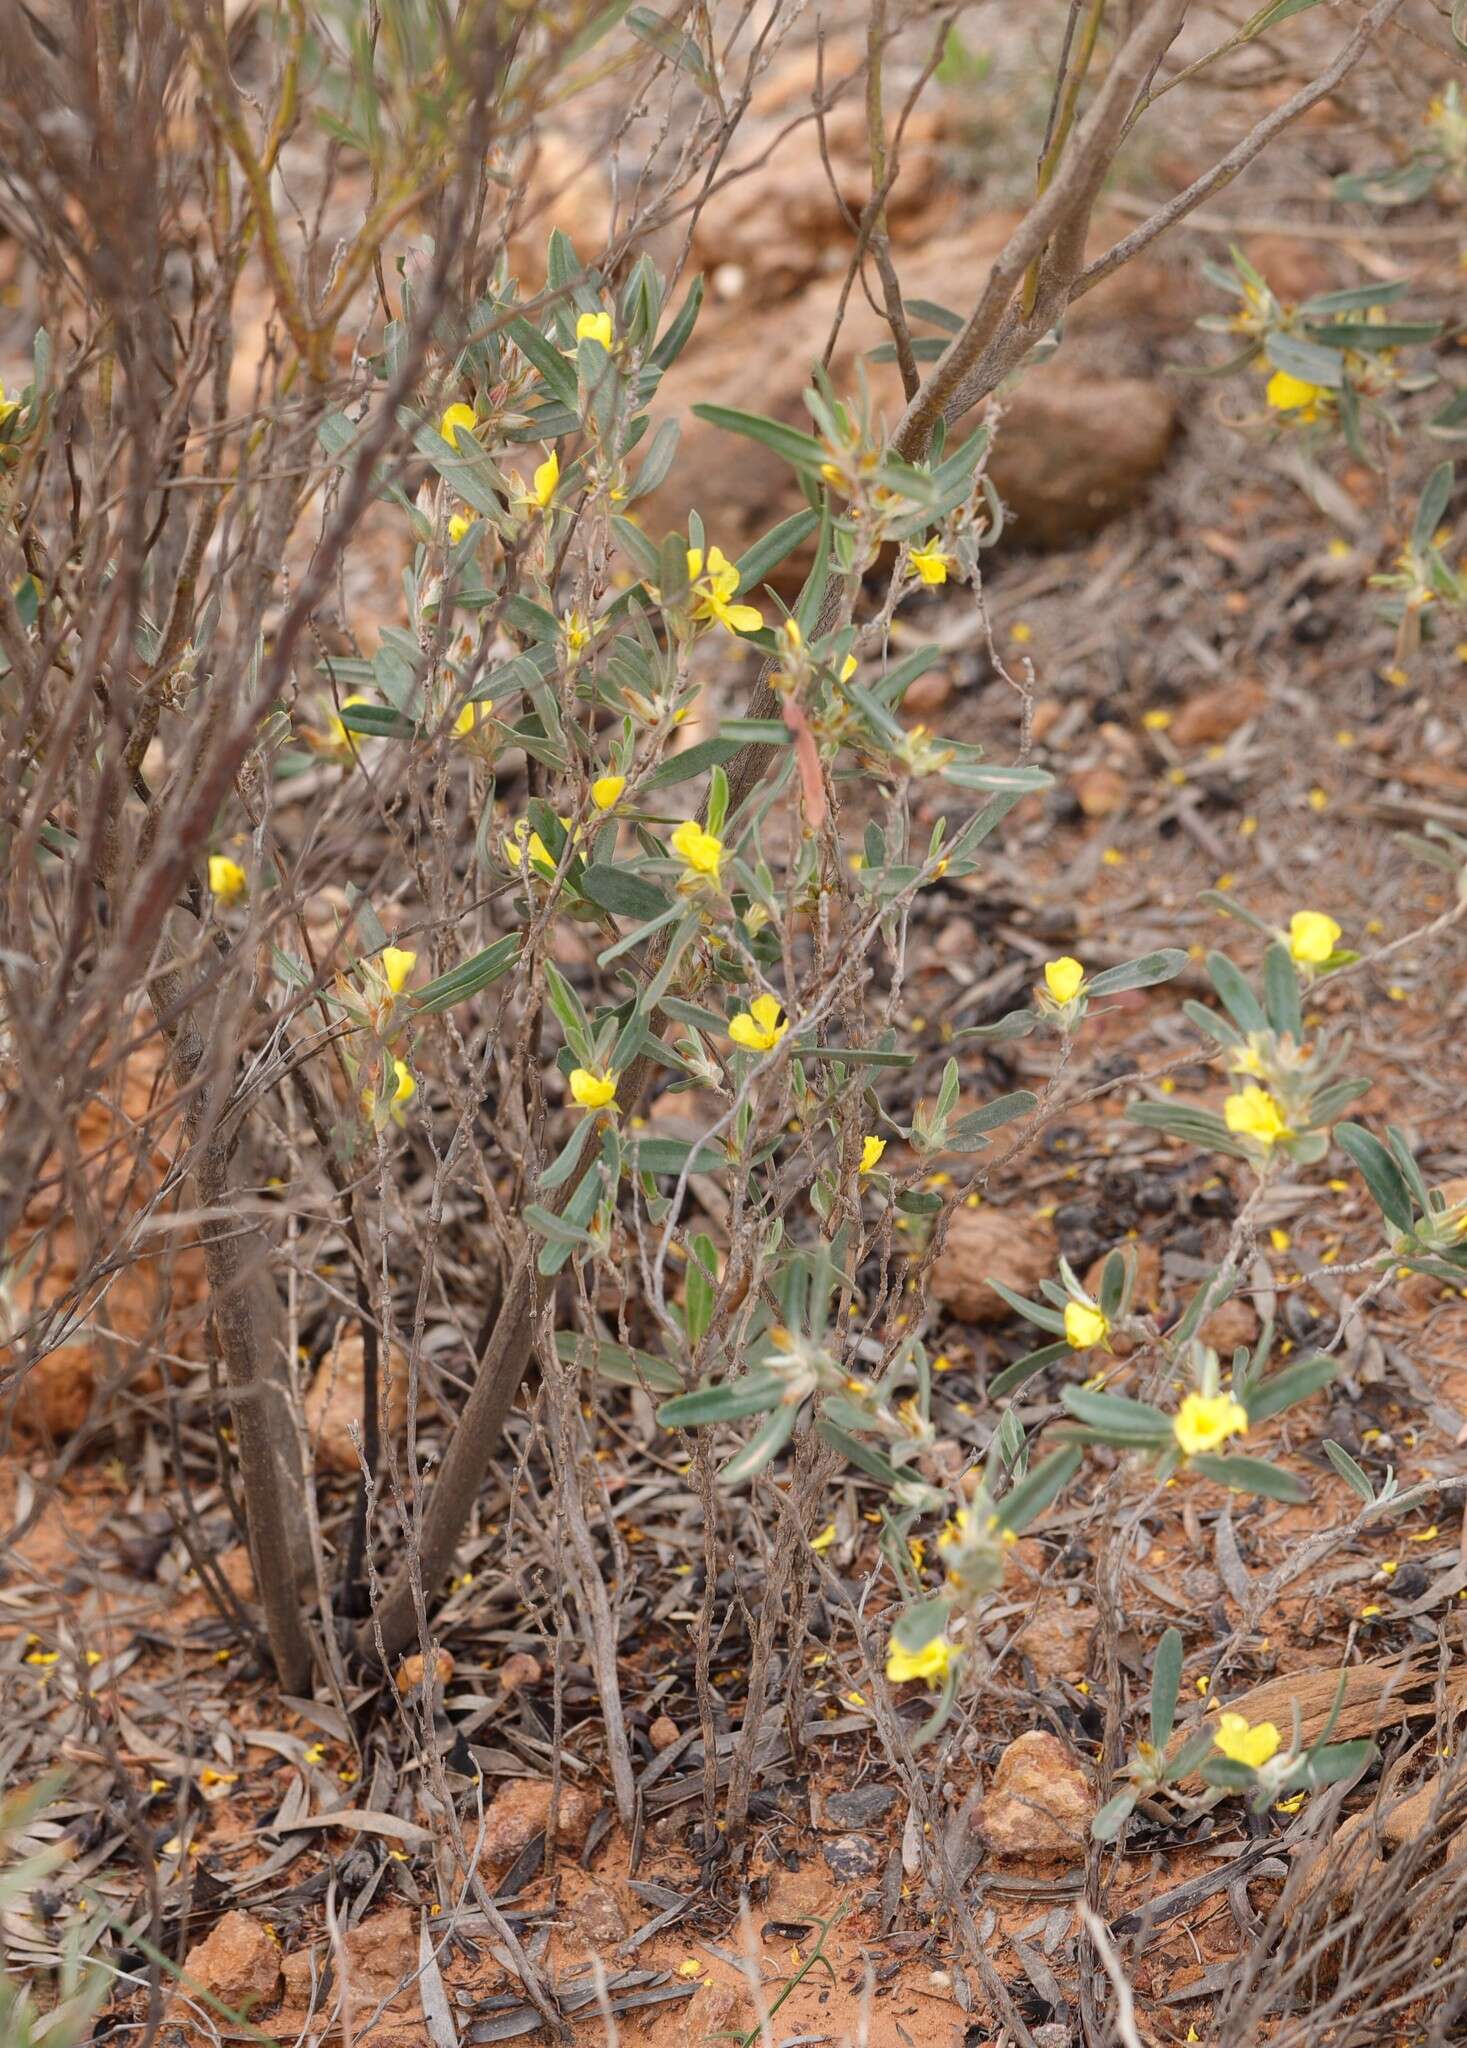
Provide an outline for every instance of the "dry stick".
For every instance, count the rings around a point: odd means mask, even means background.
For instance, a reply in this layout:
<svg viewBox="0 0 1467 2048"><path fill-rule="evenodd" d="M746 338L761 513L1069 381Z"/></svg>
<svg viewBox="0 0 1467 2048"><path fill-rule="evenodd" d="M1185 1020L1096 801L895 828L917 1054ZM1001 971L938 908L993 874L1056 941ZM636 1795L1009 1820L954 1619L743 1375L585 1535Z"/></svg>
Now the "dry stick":
<svg viewBox="0 0 1467 2048"><path fill-rule="evenodd" d="M150 977L149 992L180 1088L191 1093L184 1130L196 1153L190 1171L202 1217L199 1232L235 1426L255 1578L266 1631L282 1689L297 1696L308 1691L314 1658L297 1591L305 1549L302 1515L303 1477L293 1458L295 1439L289 1418L279 1300L269 1270L270 1242L259 1225L241 1225L228 1140L218 1127L214 1084L206 1076L207 1045L181 971L166 965ZM164 938L165 958L173 952Z"/></svg>
<svg viewBox="0 0 1467 2048"><path fill-rule="evenodd" d="M1363 55L1369 44L1400 8L1404 0L1379 0L1321 75L1268 115L1213 168L1199 177L1083 271L1071 296L1079 298L1218 190L1229 184L1284 128L1332 92Z"/></svg>

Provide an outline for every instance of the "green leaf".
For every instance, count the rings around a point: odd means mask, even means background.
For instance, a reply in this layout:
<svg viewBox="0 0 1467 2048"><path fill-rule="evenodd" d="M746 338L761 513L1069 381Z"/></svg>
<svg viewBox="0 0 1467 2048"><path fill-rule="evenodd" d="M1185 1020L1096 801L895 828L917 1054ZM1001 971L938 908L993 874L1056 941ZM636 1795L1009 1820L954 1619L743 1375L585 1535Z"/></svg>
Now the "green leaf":
<svg viewBox="0 0 1467 2048"><path fill-rule="evenodd" d="M1268 1030L1268 1017L1241 972L1226 955L1214 952L1207 956L1206 970L1221 1001L1237 1026L1245 1035Z"/></svg>
<svg viewBox="0 0 1467 2048"><path fill-rule="evenodd" d="M579 393L576 369L553 342L521 315L506 322L505 332L540 375L557 400L575 416L579 417Z"/></svg>
<svg viewBox="0 0 1467 2048"><path fill-rule="evenodd" d="M1188 955L1184 949L1168 948L1151 953L1134 961L1103 970L1088 980L1086 994L1093 996L1106 995L1160 984L1176 977L1188 964Z"/></svg>
<svg viewBox="0 0 1467 2048"><path fill-rule="evenodd" d="M1411 1231L1415 1218L1410 1193L1396 1163L1384 1145L1362 1126L1348 1121L1337 1126L1334 1135L1337 1142L1358 1166L1373 1198L1387 1219L1401 1231Z"/></svg>
<svg viewBox="0 0 1467 2048"><path fill-rule="evenodd" d="M1068 1447L1054 1453L1044 1460L1004 1496L997 1508L1000 1526L1019 1535L1052 1504L1079 1469L1082 1462L1082 1454L1077 1448Z"/></svg>
<svg viewBox="0 0 1467 2048"><path fill-rule="evenodd" d="M731 759L739 752L742 742L721 735L696 743L667 760L647 778L643 788L649 791L667 788L686 782Z"/></svg>
<svg viewBox="0 0 1467 2048"><path fill-rule="evenodd" d="M1048 1365L1072 1353L1068 1341L1061 1340L1030 1352L1012 1363L997 1374L987 1383L984 1391L990 1399L1000 1399L1015 1391Z"/></svg>
<svg viewBox="0 0 1467 2048"><path fill-rule="evenodd" d="M414 992L408 997L414 1010L424 1014L436 1014L467 999L507 974L517 961L523 936L515 931Z"/></svg>
<svg viewBox="0 0 1467 2048"><path fill-rule="evenodd" d="M541 1177L538 1184L541 1190L548 1191L560 1186L571 1176L579 1162L588 1136L596 1126L596 1118L584 1115L575 1126L557 1158Z"/></svg>
<svg viewBox="0 0 1467 2048"><path fill-rule="evenodd" d="M786 1382L768 1369L748 1372L737 1381L709 1386L662 1403L657 1412L657 1420L663 1428L686 1428L739 1419L772 1409L782 1398Z"/></svg>
<svg viewBox="0 0 1467 2048"><path fill-rule="evenodd" d="M813 436L766 417L715 404L701 403L691 407L695 416L724 430L756 440L802 470L818 470L827 458L821 443Z"/></svg>
<svg viewBox="0 0 1467 2048"><path fill-rule="evenodd" d="M1374 1505L1376 1497L1372 1482L1360 1465L1341 1445L1331 1439L1325 1439L1323 1445L1324 1451L1334 1469L1367 1505Z"/></svg>
<svg viewBox="0 0 1467 2048"><path fill-rule="evenodd" d="M1062 1335L1064 1331L1064 1318L1060 1310L1021 1296L991 1275L987 1282L1012 1309L1037 1327L1047 1330L1056 1335Z"/></svg>
<svg viewBox="0 0 1467 2048"><path fill-rule="evenodd" d="M1288 1035L1298 1044L1303 1038L1299 976L1287 947L1278 941L1267 948L1264 963L1265 1005L1270 1026L1279 1035Z"/></svg>
<svg viewBox="0 0 1467 2048"><path fill-rule="evenodd" d="M722 1486L731 1487L744 1483L767 1465L793 1436L800 1410L794 1405L784 1405L775 1409L749 1442L719 1469L717 1476Z"/></svg>
<svg viewBox="0 0 1467 2048"><path fill-rule="evenodd" d="M1125 1444L1141 1446L1167 1443L1173 1440L1172 1422L1168 1416L1151 1405L1113 1394L1077 1387L1065 1387L1060 1395L1063 1405L1078 1421Z"/></svg>
<svg viewBox="0 0 1467 2048"><path fill-rule="evenodd" d="M1273 367L1306 382L1337 392L1346 382L1345 364L1339 352L1290 334L1280 332L1269 336L1265 343L1265 354Z"/></svg>
<svg viewBox="0 0 1467 2048"><path fill-rule="evenodd" d="M417 730L412 720L389 706L360 704L343 707L338 715L341 723L348 731L381 738L411 739Z"/></svg>
<svg viewBox="0 0 1467 2048"><path fill-rule="evenodd" d="M674 1394L681 1388L682 1380L677 1368L668 1361L639 1350L629 1350L600 1337L562 1330L555 1334L556 1353L566 1364L579 1365L588 1364L599 1376L617 1384L633 1387L644 1386L656 1392Z"/></svg>
<svg viewBox="0 0 1467 2048"><path fill-rule="evenodd" d="M695 1173L712 1173L728 1169L729 1160L722 1151L706 1146L696 1148L681 1140L636 1136L629 1143L632 1172L680 1176L686 1167Z"/></svg>
<svg viewBox="0 0 1467 2048"><path fill-rule="evenodd" d="M913 1654L945 1632L953 1603L947 1596L937 1595L914 1604L902 1611L891 1630L888 1642L898 1648Z"/></svg>
<svg viewBox="0 0 1467 2048"><path fill-rule="evenodd" d="M705 287L700 275L693 282L681 308L652 351L650 361L660 371L665 371L680 354L691 336L702 304Z"/></svg>
<svg viewBox="0 0 1467 2048"><path fill-rule="evenodd" d="M1091 1821L1091 1833L1094 1840L1108 1843L1116 1838L1123 1824L1129 1817L1134 1809L1138 1795L1136 1791L1128 1789L1116 1795L1102 1806Z"/></svg>
<svg viewBox="0 0 1467 2048"><path fill-rule="evenodd" d="M738 558L739 590L744 593L752 590L805 541L820 523L818 515L807 508L783 520Z"/></svg>
<svg viewBox="0 0 1467 2048"><path fill-rule="evenodd" d="M877 1450L857 1437L822 1417L816 1427L816 1433L823 1441L838 1451L853 1465L889 1487L895 1486L902 1477L895 1466Z"/></svg>
<svg viewBox="0 0 1467 2048"><path fill-rule="evenodd" d="M623 866L608 864L586 866L579 878L578 885L581 894L599 907L615 915L644 921L662 916L673 907L662 890L635 872Z"/></svg>
<svg viewBox="0 0 1467 2048"><path fill-rule="evenodd" d="M1338 1376L1338 1362L1321 1353L1287 1366L1248 1390L1245 1401L1250 1428L1282 1412L1318 1391Z"/></svg>
<svg viewBox="0 0 1467 2048"><path fill-rule="evenodd" d="M830 1045L818 1045L800 1050L802 1058L824 1058L851 1067L865 1067L904 1070L915 1064L916 1055L883 1048L854 1048Z"/></svg>
<svg viewBox="0 0 1467 2048"><path fill-rule="evenodd" d="M1360 1739L1311 1750L1288 1775L1287 1783L1291 1786L1320 1787L1353 1777L1368 1767L1376 1755L1376 1746L1370 1739Z"/></svg>
<svg viewBox="0 0 1467 2048"><path fill-rule="evenodd" d="M989 1024L965 1027L954 1035L957 1040L973 1039L990 1043L1006 1042L1030 1036L1039 1022L1038 1014L1027 1008L1010 1012Z"/></svg>
<svg viewBox="0 0 1467 2048"><path fill-rule="evenodd" d="M1229 1132L1222 1118L1211 1113L1161 1103L1139 1102L1127 1111L1128 1120L1182 1139L1187 1142L1237 1158L1247 1158L1246 1148Z"/></svg>
<svg viewBox="0 0 1467 2048"><path fill-rule="evenodd" d="M1309 1498L1308 1489L1292 1474L1260 1459L1241 1455L1221 1456L1208 1453L1195 1455L1190 1461L1192 1468L1202 1475L1235 1491L1252 1493L1291 1503L1303 1502Z"/></svg>
<svg viewBox="0 0 1467 2048"><path fill-rule="evenodd" d="M948 1130L945 1140L946 1148L959 1151L980 1150L984 1134L1028 1113L1037 1106L1038 1097L1029 1090L1016 1090L1002 1096L957 1120Z"/></svg>
<svg viewBox="0 0 1467 2048"><path fill-rule="evenodd" d="M1412 526L1411 547L1418 556L1427 552L1447 510L1454 484L1454 463L1446 460L1432 472L1423 491Z"/></svg>
<svg viewBox="0 0 1467 2048"><path fill-rule="evenodd" d="M692 78L705 94L715 95L715 82L702 49L691 37L651 9L639 6L631 9L626 16L626 27L661 56Z"/></svg>
<svg viewBox="0 0 1467 2048"><path fill-rule="evenodd" d="M1183 1638L1174 1625L1165 1631L1155 1652L1150 1700L1151 1745L1158 1751L1164 1751L1171 1737L1183 1666Z"/></svg>

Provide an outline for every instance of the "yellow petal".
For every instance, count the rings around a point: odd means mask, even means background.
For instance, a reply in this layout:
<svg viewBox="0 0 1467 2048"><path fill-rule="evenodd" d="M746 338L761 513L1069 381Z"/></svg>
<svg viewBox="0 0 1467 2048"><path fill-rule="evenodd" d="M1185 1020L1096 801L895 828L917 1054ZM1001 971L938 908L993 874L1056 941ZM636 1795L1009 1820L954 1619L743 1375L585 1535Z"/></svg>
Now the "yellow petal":
<svg viewBox="0 0 1467 2048"><path fill-rule="evenodd" d="M476 416L472 407L462 402L447 407L440 420L439 429L441 437L456 449L458 445L458 435L461 430L472 436L476 421Z"/></svg>

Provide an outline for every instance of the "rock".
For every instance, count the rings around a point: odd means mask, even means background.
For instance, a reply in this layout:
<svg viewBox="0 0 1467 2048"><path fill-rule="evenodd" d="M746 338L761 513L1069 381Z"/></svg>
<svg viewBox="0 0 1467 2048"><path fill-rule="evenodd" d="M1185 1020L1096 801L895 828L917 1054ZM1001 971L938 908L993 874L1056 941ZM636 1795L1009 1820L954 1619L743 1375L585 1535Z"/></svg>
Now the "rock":
<svg viewBox="0 0 1467 2048"><path fill-rule="evenodd" d="M614 1894L602 1885L592 1885L573 1902L569 1911L573 1924L595 1951L600 1952L618 1945L627 1938L628 1930L624 1913Z"/></svg>
<svg viewBox="0 0 1467 2048"><path fill-rule="evenodd" d="M317 1471L343 1476L359 1476L361 1465L351 1432L361 1430L364 1369L363 1341L360 1331L349 1331L322 1360L304 1400L305 1418L314 1446ZM400 1347L393 1346L385 1375L379 1372L379 1425L385 1433L398 1434L405 1426L407 1398L407 1359Z"/></svg>
<svg viewBox="0 0 1467 2048"><path fill-rule="evenodd" d="M665 1714L659 1716L653 1721L649 1730L649 1739L654 1750L660 1753L673 1745L679 1738L680 1733L675 1722Z"/></svg>
<svg viewBox="0 0 1467 2048"><path fill-rule="evenodd" d="M1260 715L1268 704L1268 691L1258 678L1239 678L1189 697L1175 712L1168 735L1180 749L1223 741L1249 720Z"/></svg>
<svg viewBox="0 0 1467 2048"><path fill-rule="evenodd" d="M864 39L839 35L782 52L754 90L714 203L699 212L693 227L692 262L709 275L715 301L745 300L763 309L813 280L844 275L853 245L852 228L872 194L864 94L857 89L832 97L832 84L858 77L865 61ZM951 181L944 177L937 149L946 111L940 97L929 92L903 119L900 175L885 199L888 230L898 249L905 239L929 246L951 212ZM901 92L889 68L901 58L888 52L887 92ZM809 116L818 96L827 104L819 124Z"/></svg>
<svg viewBox="0 0 1467 2048"><path fill-rule="evenodd" d="M1023 1625L1015 1641L1020 1654L1028 1658L1040 1680L1061 1678L1074 1682L1086 1676L1090 1645L1097 1619L1096 1609L1081 1602L1071 1607L1062 1601L1039 1606Z"/></svg>
<svg viewBox="0 0 1467 2048"><path fill-rule="evenodd" d="M542 1675L538 1659L526 1652L516 1652L509 1657L498 1672L498 1682L502 1691L509 1693L538 1684Z"/></svg>
<svg viewBox="0 0 1467 2048"><path fill-rule="evenodd" d="M887 1785L872 1784L830 1795L824 1802L824 1817L830 1826L845 1828L858 1828L870 1826L883 1819L898 1797L897 1788Z"/></svg>
<svg viewBox="0 0 1467 2048"><path fill-rule="evenodd" d="M1015 1292L1032 1298L1041 1280L1052 1275L1056 1254L1055 1238L1047 1220L1022 1212L981 1206L975 1209L959 1208L951 1216L945 1242L932 1268L931 1279L932 1294L962 1321L982 1325L1000 1324L1014 1313L989 1284L994 1278Z"/></svg>
<svg viewBox="0 0 1467 2048"><path fill-rule="evenodd" d="M498 1870L507 1869L538 1835L549 1827L552 1786L549 1780L519 1779L502 1783L486 1812L480 1863ZM574 1853L583 1847L600 1803L592 1791L563 1782L560 1788L556 1834L557 1846Z"/></svg>
<svg viewBox="0 0 1467 2048"><path fill-rule="evenodd" d="M422 1653L412 1653L404 1658L398 1668L395 1679L396 1687L400 1694L407 1696L422 1687L427 1669ZM440 1692L452 1677L455 1669L454 1659L445 1649L439 1648L434 1655L433 1679Z"/></svg>
<svg viewBox="0 0 1467 2048"><path fill-rule="evenodd" d="M1198 1334L1201 1341L1218 1352L1221 1361L1227 1365L1236 1346L1251 1347L1257 1340L1260 1330L1260 1323L1256 1312L1249 1303L1236 1296L1223 1303L1206 1317L1199 1328Z"/></svg>
<svg viewBox="0 0 1467 2048"><path fill-rule="evenodd" d="M416 1985L419 1966L419 1916L413 1908L401 1906L375 1913L345 1935L341 1974L360 2019L384 2003L399 2018L421 2011Z"/></svg>
<svg viewBox="0 0 1467 2048"><path fill-rule="evenodd" d="M1101 766L1080 771L1071 778L1071 787L1082 812L1087 818L1103 818L1119 812L1126 806L1130 793L1130 784L1125 776L1113 768Z"/></svg>
<svg viewBox="0 0 1467 2048"><path fill-rule="evenodd" d="M919 718L932 716L949 702L954 692L954 681L950 668L939 666L916 678L904 692L899 708L903 714Z"/></svg>
<svg viewBox="0 0 1467 2048"><path fill-rule="evenodd" d="M1077 1758L1057 1737L1045 1730L1031 1730L1005 1748L992 1783L977 1809L976 1825L995 1854L1022 1857L1060 1857L1077 1862L1085 1857L1088 1827L1096 1809L1090 1779Z"/></svg>
<svg viewBox="0 0 1467 2048"><path fill-rule="evenodd" d="M193 2012L191 2001L202 1991L244 2020L251 2018L278 2002L282 1985L282 1954L275 1937L247 1913L235 1909L222 1917L204 1940L187 1952L183 1966L185 1982L169 2002L164 2025L183 2028L191 2038L205 2039L212 2034L212 2024Z"/></svg>
<svg viewBox="0 0 1467 2048"><path fill-rule="evenodd" d="M16 1386L12 1411L15 1427L22 1441L58 1442L78 1432L87 1419L96 1385L95 1350L91 1344L66 1344L34 1361ZM4 1347L0 1347L0 1363L7 1362Z"/></svg>
<svg viewBox="0 0 1467 2048"><path fill-rule="evenodd" d="M1430 1780L1402 1799L1388 1793L1361 1812L1346 1817L1333 1836L1319 1846L1319 1854L1304 1872L1302 1898L1307 1899L1323 1889L1331 1914L1350 1907L1365 1878L1374 1878L1384 1870L1389 1852L1406 1848L1433 1828L1433 1808L1440 1806L1435 1831L1456 1860L1467 1843L1467 1825L1463 1824L1461 1798L1449 1805L1450 1795L1440 1778Z"/></svg>
<svg viewBox="0 0 1467 2048"><path fill-rule="evenodd" d="M874 1876L881 1867L882 1853L878 1845L862 1835L844 1834L837 1837L820 1841L821 1854L835 1879L842 1884L856 1883Z"/></svg>
<svg viewBox="0 0 1467 2048"><path fill-rule="evenodd" d="M1016 522L1015 537L1023 546L1061 547L1095 532L1109 520L1134 506L1167 459L1176 425L1176 402L1161 385L1139 377L1105 377L1076 372L1056 361L1026 375L1004 402L1004 418L987 471Z"/></svg>
<svg viewBox="0 0 1467 2048"><path fill-rule="evenodd" d="M763 445L692 417L692 405L709 401L769 416L808 431L811 419L803 401L812 366L822 355L840 304L841 278L818 279L778 310L780 345L776 353L748 347L748 314L742 309L704 320L694 341L663 378L653 411L683 424L678 459L668 477L639 507L652 537L686 529L688 511L696 505L713 540L732 558L804 501L790 467ZM1054 545L1089 533L1135 501L1166 458L1175 422L1175 403L1163 388L1140 377L1103 375L1058 360L1027 369L1006 400L989 472L1015 519L1014 534L1023 544ZM993 216L956 231L940 248L910 253L901 265L904 294L947 302L956 278L982 278L1007 237L1012 219ZM830 369L837 391L855 389L857 359L891 337L884 321L859 291L851 294ZM902 391L893 365L866 364L875 406L894 418ZM797 583L802 571L791 565L784 577Z"/></svg>

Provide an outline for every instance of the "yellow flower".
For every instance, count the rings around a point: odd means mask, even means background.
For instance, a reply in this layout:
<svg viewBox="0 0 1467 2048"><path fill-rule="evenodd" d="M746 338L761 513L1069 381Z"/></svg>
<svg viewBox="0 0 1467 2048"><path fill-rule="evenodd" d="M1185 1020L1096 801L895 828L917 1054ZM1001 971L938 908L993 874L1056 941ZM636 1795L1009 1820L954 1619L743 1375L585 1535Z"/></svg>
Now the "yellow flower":
<svg viewBox="0 0 1467 2048"><path fill-rule="evenodd" d="M934 546L924 549L910 548L908 556L909 564L923 583L929 586L939 586L946 582L950 565L950 557Z"/></svg>
<svg viewBox="0 0 1467 2048"><path fill-rule="evenodd" d="M859 664L854 654L848 654L845 659L840 670L839 681L843 683L847 682L856 674Z"/></svg>
<svg viewBox="0 0 1467 2048"><path fill-rule="evenodd" d="M1282 1739L1275 1724L1265 1721L1251 1726L1242 1714L1229 1711L1220 1714L1213 1730L1214 1745L1222 1755L1231 1760L1256 1769L1267 1763L1278 1751Z"/></svg>
<svg viewBox="0 0 1467 2048"><path fill-rule="evenodd" d="M388 985L394 994L401 993L416 963L417 954L413 951L389 945L380 953L380 964Z"/></svg>
<svg viewBox="0 0 1467 2048"><path fill-rule="evenodd" d="M1292 1134L1275 1099L1264 1089L1251 1085L1224 1100L1224 1115L1227 1129L1235 1134L1249 1139L1268 1151L1280 1139Z"/></svg>
<svg viewBox="0 0 1467 2048"><path fill-rule="evenodd" d="M518 820L511 834L505 836L502 842L503 851L508 864L516 868L522 868L527 854L531 863L545 870L553 872L558 864L540 835L529 828L528 820ZM560 817L561 827L569 832L570 820L565 817Z"/></svg>
<svg viewBox="0 0 1467 2048"><path fill-rule="evenodd" d="M393 1062L394 1088L390 1106L394 1121L402 1122L402 1107L416 1094L416 1082L402 1059L395 1058ZM364 1113L370 1121L374 1116L376 1101L375 1091L369 1087L362 1091L361 1104Z"/></svg>
<svg viewBox="0 0 1467 2048"><path fill-rule="evenodd" d="M627 777L617 774L610 774L598 778L592 785L591 798L596 809L604 812L615 806L625 789Z"/></svg>
<svg viewBox="0 0 1467 2048"><path fill-rule="evenodd" d="M859 1171L863 1174L873 1171L880 1161L886 1148L887 1141L874 1134L864 1136Z"/></svg>
<svg viewBox="0 0 1467 2048"><path fill-rule="evenodd" d="M492 707L488 702L471 700L463 705L454 721L454 735L458 738L467 738L473 735L478 726L492 719Z"/></svg>
<svg viewBox="0 0 1467 2048"><path fill-rule="evenodd" d="M222 903L234 903L245 894L248 886L246 873L242 867L227 855L211 855L208 861L208 883L211 893Z"/></svg>
<svg viewBox="0 0 1467 2048"><path fill-rule="evenodd" d="M1084 970L1080 963L1069 955L1046 962L1044 969L1045 984L1049 994L1058 1003L1067 1004L1077 995L1084 980Z"/></svg>
<svg viewBox="0 0 1467 2048"><path fill-rule="evenodd" d="M1324 913L1302 910L1293 914L1290 921L1288 942L1290 955L1296 963L1312 966L1322 965L1334 953L1343 932L1336 921Z"/></svg>
<svg viewBox="0 0 1467 2048"><path fill-rule="evenodd" d="M616 1106L617 1076L603 1075L578 1067L569 1075L569 1087L574 1101L582 1108L592 1111Z"/></svg>
<svg viewBox="0 0 1467 2048"><path fill-rule="evenodd" d="M579 655L589 643L591 636L590 631L582 615L578 612L572 611L563 616L561 623L568 652L573 656Z"/></svg>
<svg viewBox="0 0 1467 2048"><path fill-rule="evenodd" d="M557 452L553 449L548 458L534 469L532 483L532 494L534 502L543 510L548 508L554 496L559 481L560 471Z"/></svg>
<svg viewBox="0 0 1467 2048"><path fill-rule="evenodd" d="M354 752L356 744L361 735L347 728L340 716L333 714L328 723L329 744L339 752L350 755ZM353 693L342 699L341 710L367 705L372 700L359 693Z"/></svg>
<svg viewBox="0 0 1467 2048"><path fill-rule="evenodd" d="M1104 1342L1110 1331L1109 1320L1100 1308L1088 1303L1068 1301L1064 1311L1064 1330L1067 1343L1076 1350L1087 1349Z"/></svg>
<svg viewBox="0 0 1467 2048"><path fill-rule="evenodd" d="M731 602L741 583L737 565L728 562L721 549L715 546L707 551L706 564L703 549L689 548L686 555L688 574L694 597L692 616L695 620L717 621L732 633L755 631L763 626L762 613L755 607Z"/></svg>
<svg viewBox="0 0 1467 2048"><path fill-rule="evenodd" d="M475 522L469 515L455 514L450 517L448 524L448 537L451 545L457 545L467 534Z"/></svg>
<svg viewBox="0 0 1467 2048"><path fill-rule="evenodd" d="M671 849L683 862L688 873L717 883L724 850L723 842L713 834L704 830L695 820L687 820L678 827L671 837Z"/></svg>
<svg viewBox="0 0 1467 2048"><path fill-rule="evenodd" d="M1247 1412L1231 1394L1205 1395L1193 1392L1185 1397L1173 1421L1173 1432L1179 1447L1187 1457L1213 1450L1233 1436L1247 1433Z"/></svg>
<svg viewBox="0 0 1467 2048"><path fill-rule="evenodd" d="M439 428L440 435L451 447L458 448L458 434L461 429L471 436L476 423L476 417L473 408L465 403L459 402L447 408L440 419Z"/></svg>
<svg viewBox="0 0 1467 2048"><path fill-rule="evenodd" d="M959 1653L945 1636L937 1636L914 1651L905 1650L894 1643L889 1646L886 1667L886 1677L893 1683L903 1683L913 1680L943 1680Z"/></svg>
<svg viewBox="0 0 1467 2048"><path fill-rule="evenodd" d="M789 1028L781 1003L772 994L761 994L753 999L748 1010L737 1013L729 1022L728 1034L735 1044L755 1052L768 1052L778 1044Z"/></svg>
<svg viewBox="0 0 1467 2048"><path fill-rule="evenodd" d="M578 317L576 329L576 341L591 340L598 342L609 351L613 342L613 329L611 315L602 311L595 313L583 313Z"/></svg>
<svg viewBox="0 0 1467 2048"><path fill-rule="evenodd" d="M1266 402L1272 409L1287 413L1297 413L1301 420L1313 422L1333 401L1333 393L1327 388L1300 379L1282 370L1276 370L1269 380L1266 389Z"/></svg>

